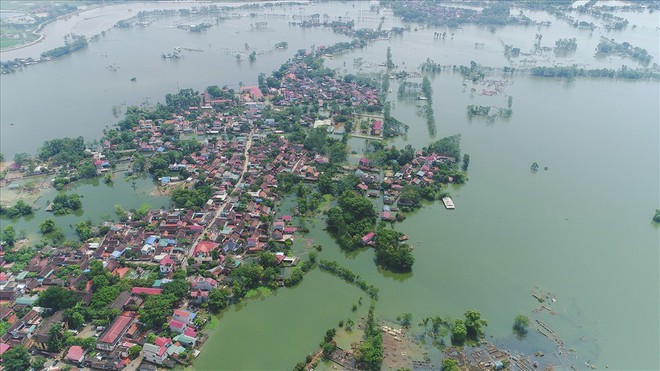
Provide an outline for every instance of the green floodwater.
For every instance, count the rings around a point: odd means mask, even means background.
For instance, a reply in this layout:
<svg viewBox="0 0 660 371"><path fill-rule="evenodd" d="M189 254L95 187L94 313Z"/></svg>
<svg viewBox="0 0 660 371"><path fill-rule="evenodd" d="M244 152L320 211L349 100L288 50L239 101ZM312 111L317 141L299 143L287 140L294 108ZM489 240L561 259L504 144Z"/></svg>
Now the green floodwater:
<svg viewBox="0 0 660 371"><path fill-rule="evenodd" d="M93 180L80 182L73 187L62 192L67 194L76 193L82 196L82 209L72 214L57 216L50 212L45 211L48 204L60 192L52 188L41 193L41 196L31 205L36 209L33 215L16 219L0 218L0 225L3 229L7 225L12 224L17 232L24 231L31 241L40 241L42 237L39 233L39 224L46 219L53 219L58 227L65 233L67 240L78 240L75 230L75 224L88 219L95 223L100 223L107 220L118 220L115 210L115 205L120 205L125 209L137 208L143 204L149 204L153 208L168 207L170 202L168 197L150 195L156 188L153 182L145 177L128 180L121 174L115 174L113 183L107 184L99 178Z"/></svg>
<svg viewBox="0 0 660 371"><path fill-rule="evenodd" d="M319 221L307 237L324 246L320 258L338 261L381 289L376 315L389 320L404 312L413 312L415 323L427 315L459 316L467 309L478 309L489 322L486 334L498 343L528 355L538 349L551 352L554 346L533 333L522 343L511 335L512 318L521 312L543 320L575 351L575 367L586 368L585 361L612 369L658 369L660 295L659 254L660 230L651 221L654 210L660 206L660 85L656 82L577 79L573 81L533 78L521 75L510 77L503 96L478 96L462 85L460 74L442 73L432 78L437 137L461 133L463 151L471 155L468 184L450 188L457 210L448 211L439 203L427 205L395 227L410 236L416 262L411 275L393 275L377 270L370 250L348 255L340 252ZM104 126L115 122L110 109L112 105L155 102L178 86L200 89L212 84L255 83L258 72L270 72L300 48L347 40L326 30L296 28L272 14L325 14L358 18L356 27L377 27L379 17L364 17L368 3L323 3L264 11L272 16L228 20L198 36L168 26L190 20L173 17L161 19L145 29L112 30L85 50L60 60L30 67L17 74L0 77L0 142L4 154L35 149L43 140L62 135L99 136ZM363 293L319 269L310 272L297 288L280 290L267 298L253 298L224 312L193 368L198 369L288 369L316 349L325 331L341 320L365 315L365 307L353 314L349 308ZM412 70L428 57L443 64L469 64L470 60L496 67L507 66L499 39L529 51L538 31L544 35L544 45L552 45L558 37L577 37L579 50L571 58L539 57L537 63L617 68L622 64L636 66L633 61L617 57L593 59L593 50L601 35L645 47L657 62L660 55L656 14L620 13L640 27L617 33L578 31L543 13L529 13L531 18L553 20L551 28L502 27L494 30L469 25L444 41L433 40L434 29L421 29L326 61L327 66L351 73L354 59L365 58L364 72L382 71L375 65L384 62L387 46L391 46L395 64ZM113 204L137 208L146 198L118 179L113 190L104 184L80 186L86 215L55 220L65 226L81 219L113 215ZM421 147L430 142L424 118L416 115L416 103L396 101L397 82L392 80L393 115L411 126L408 135L392 143ZM465 108L469 103L506 107L507 95L513 96L513 117L491 123L466 117ZM243 48L244 42L264 51L278 41L289 41L288 51L261 54L254 65L236 62L224 49ZM559 315L531 314L538 304L529 293L535 285L556 295L558 301L550 305ZM158 56L176 46L205 48L204 53L188 53L179 61L163 61ZM250 22L267 20L269 31L250 31ZM104 69L113 62L122 67L116 74ZM537 174L530 173L531 162L538 162L541 168ZM157 206L168 204L164 197L147 203ZM360 153L363 139L349 142ZM41 214L21 228L37 226ZM56 86L60 94L55 95L42 86ZM398 23L387 15L385 27ZM296 251L303 251L302 242L296 241ZM40 102L43 109L33 109L34 102ZM149 180L139 185L151 188Z"/></svg>

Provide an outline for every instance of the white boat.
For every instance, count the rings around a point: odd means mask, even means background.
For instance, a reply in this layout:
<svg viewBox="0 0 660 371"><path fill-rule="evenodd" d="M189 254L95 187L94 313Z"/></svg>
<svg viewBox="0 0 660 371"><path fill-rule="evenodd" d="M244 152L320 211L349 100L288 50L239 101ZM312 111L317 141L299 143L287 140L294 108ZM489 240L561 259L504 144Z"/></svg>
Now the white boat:
<svg viewBox="0 0 660 371"><path fill-rule="evenodd" d="M455 206L452 199L449 197L444 197L443 196L442 201L447 209L455 209Z"/></svg>

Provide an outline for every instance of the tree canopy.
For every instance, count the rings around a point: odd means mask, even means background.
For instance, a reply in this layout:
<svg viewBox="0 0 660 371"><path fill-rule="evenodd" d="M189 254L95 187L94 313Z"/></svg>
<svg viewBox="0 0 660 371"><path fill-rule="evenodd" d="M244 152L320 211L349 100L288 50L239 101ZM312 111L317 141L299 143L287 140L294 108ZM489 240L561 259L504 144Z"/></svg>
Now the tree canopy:
<svg viewBox="0 0 660 371"><path fill-rule="evenodd" d="M166 323L169 316L170 316L173 305L176 300L175 296L171 294L166 295L160 294L158 295L151 295L146 297L143 307L140 308L138 312L140 315L140 321L145 324L149 328L161 328Z"/></svg>
<svg viewBox="0 0 660 371"><path fill-rule="evenodd" d="M2 354L2 365L5 371L22 371L30 369L30 357L29 353L25 347L21 346L15 346L8 350Z"/></svg>
<svg viewBox="0 0 660 371"><path fill-rule="evenodd" d="M378 265L388 270L396 272L410 272L414 263L414 258L410 249L407 245L399 243L399 238L402 233L382 227L377 230L375 247L376 251L376 261Z"/></svg>
<svg viewBox="0 0 660 371"><path fill-rule="evenodd" d="M76 293L74 292L58 286L51 286L40 293L37 302L39 306L52 309L55 312L64 309L72 308L80 299Z"/></svg>
<svg viewBox="0 0 660 371"><path fill-rule="evenodd" d="M337 206L332 208L328 211L327 226L329 232L333 233L341 247L350 250L355 249L359 244L361 237L375 228L375 210L373 204L367 199L359 195L353 191L346 191L339 197Z"/></svg>

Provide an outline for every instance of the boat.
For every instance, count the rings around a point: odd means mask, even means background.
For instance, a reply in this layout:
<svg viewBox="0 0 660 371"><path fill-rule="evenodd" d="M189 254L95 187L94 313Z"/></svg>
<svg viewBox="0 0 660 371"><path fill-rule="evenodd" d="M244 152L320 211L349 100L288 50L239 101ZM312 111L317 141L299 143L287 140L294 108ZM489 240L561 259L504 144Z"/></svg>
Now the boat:
<svg viewBox="0 0 660 371"><path fill-rule="evenodd" d="M455 206L452 199L449 197L444 197L443 196L442 201L447 209L455 209Z"/></svg>

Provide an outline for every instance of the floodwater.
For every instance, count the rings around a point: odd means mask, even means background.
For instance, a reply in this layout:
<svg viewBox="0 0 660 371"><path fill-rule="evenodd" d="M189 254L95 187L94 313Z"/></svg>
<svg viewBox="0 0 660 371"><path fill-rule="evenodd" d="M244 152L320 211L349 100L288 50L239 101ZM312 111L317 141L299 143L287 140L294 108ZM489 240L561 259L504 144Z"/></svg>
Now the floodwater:
<svg viewBox="0 0 660 371"><path fill-rule="evenodd" d="M510 332L514 316L523 312L548 324L575 352L572 363L578 368L586 368L585 362L612 369L659 369L659 230L650 219L660 205L659 82L577 79L573 81L534 78L520 74L505 78L497 72L487 78L508 81L501 96L482 96L463 85L461 75L445 72L432 77L437 137L461 133L463 151L471 155L468 184L450 188L457 209L449 212L439 203L426 206L395 227L411 237L416 262L411 275L391 275L375 268L372 251L346 255L340 251L318 222L308 235L324 247L319 258L336 260L381 289L376 314L389 320L404 312L413 312L414 323L431 314L459 316L467 309L478 309L489 322L488 338L527 354L539 349L549 354L555 349L533 332L526 343L516 340ZM172 25L201 21L205 18L163 17L147 28L113 29L81 52L1 78L0 145L5 156L22 151L34 151L42 141L54 137L83 135L90 140L98 137L104 127L117 121L111 113L112 105L154 103L176 87L202 89L209 85L255 84L258 72L270 72L301 48L344 41L348 38L323 29L302 29L288 25L292 15L327 14L331 20L339 16L356 18L358 27L377 27L381 15L368 14L369 3L346 3L277 7L260 12L256 17L224 21L201 34L186 33ZM288 369L314 351L326 330L340 321L364 315L364 307L352 314L350 307L362 293L332 276L315 269L294 289L283 289L270 297L250 299L240 306L227 309L195 364L195 369ZM656 14L619 13L639 27L618 32L576 30L561 21L540 13L528 12L530 18L552 20L551 28L505 26L500 28L468 26L443 40L433 39L433 33L444 29L420 29L326 61L327 66L352 73L355 58L365 58L364 72L384 72L374 65L384 62L387 46L391 47L395 65L412 72L428 57L444 65L477 63L497 67L510 66L503 53L503 42L530 52L536 32L543 35L542 46L552 46L559 37L577 37L578 51L565 59L549 54L528 56L531 65L574 64L596 68L638 67L634 60L618 57L594 58L593 53L601 35L648 49L656 64L660 55ZM425 118L417 115L416 101L397 101L397 82L392 80L393 115L411 126L407 136L393 140L397 146L424 146L430 141ZM513 97L512 117L491 122L466 118L466 105L475 104L506 107L508 95ZM557 302L550 305L557 315L531 313L539 305L529 292L535 285L556 295ZM162 60L159 55L176 47L201 48L205 52L186 52L181 60ZM86 208L91 199L114 192L102 184L82 200ZM255 64L247 63L244 43L259 53ZM268 21L268 30L250 30L251 23ZM274 43L287 40L289 50L273 51ZM94 212L110 216L114 201ZM538 162L542 170L533 175L530 170L531 162ZM385 13L385 28L399 23ZM243 52L245 61L236 62L235 53ZM363 140L351 140L358 152ZM120 67L116 73L105 68L113 64ZM296 250L303 251L302 241L295 242ZM514 59L511 66L523 66L523 62ZM138 199L126 208L140 206ZM581 15L579 20L597 21Z"/></svg>

